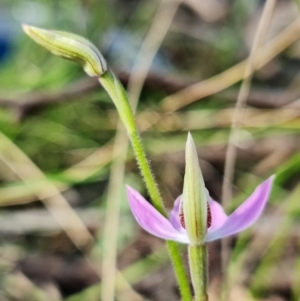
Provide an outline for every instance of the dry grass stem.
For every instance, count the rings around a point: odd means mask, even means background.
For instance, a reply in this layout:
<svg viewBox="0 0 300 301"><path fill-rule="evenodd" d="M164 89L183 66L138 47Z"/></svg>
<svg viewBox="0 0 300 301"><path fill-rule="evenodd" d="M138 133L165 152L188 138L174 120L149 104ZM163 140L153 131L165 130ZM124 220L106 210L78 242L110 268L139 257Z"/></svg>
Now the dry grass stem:
<svg viewBox="0 0 300 301"><path fill-rule="evenodd" d="M85 246L90 244L94 239L84 224L67 201L61 194L59 190L50 182L39 168L32 162L30 158L4 135L0 132L0 152L0 159L8 165L9 167L25 184L34 180L44 182L44 187L43 191L37 192L37 198L41 200L62 228L66 233L77 248L81 249Z"/></svg>
<svg viewBox="0 0 300 301"><path fill-rule="evenodd" d="M37 200L38 195L46 193L47 187L47 183L50 182L61 192L68 189L69 185L64 182L57 179L53 180L48 179L45 177L36 181L28 177L27 179L26 186L23 185L10 187L4 187L0 188L1 193L0 196L0 206L5 206L23 204L32 202ZM111 142L97 150L89 156L83 160L69 168L62 173L62 178L66 179L70 182L80 182L90 177L97 172L106 165L110 163L113 157L111 153L112 148L112 144Z"/></svg>
<svg viewBox="0 0 300 301"><path fill-rule="evenodd" d="M137 116L137 122L140 132L153 130L161 132L184 131L226 128L230 127L234 112L234 108L227 108L222 110L209 110L181 112L170 114L159 113L154 111L144 111ZM274 127L285 129L297 129L300 125L300 112L298 109L298 100L279 109L270 110L249 108L243 108L243 119L240 125L249 129ZM110 142L97 150L85 159L69 168L61 173L62 179L67 179L67 183L58 179L53 180L49 179L54 186L61 192L70 188L69 182L79 183L92 176L113 160L115 154L112 154L112 142ZM35 181L31 179L27 179L26 186L22 183L0 188L0 206L7 206L30 203L37 200L37 194L45 193L47 186L43 180ZM116 119L116 112L114 111L107 115L107 118L102 121L111 125L111 129L116 129L117 124ZM250 146L252 147L253 138L250 134L243 138L238 145L243 147L246 151ZM262 166L266 166L261 162L263 165L258 164L252 171L257 175L263 172ZM116 152L116 157L120 155L122 151ZM289 147L288 149L292 152L295 150ZM272 170L270 164L268 170ZM266 163L271 161L266 159ZM201 118L201 124L198 123Z"/></svg>
<svg viewBox="0 0 300 301"><path fill-rule="evenodd" d="M169 112L177 110L198 100L208 96L212 95L225 89L240 81L243 78L248 58L232 67L221 73L208 79L192 85L177 92L163 99L162 104L163 110ZM259 70L279 54L300 38L300 18L297 18L294 22L264 46L257 51L257 60L255 63L255 70Z"/></svg>
<svg viewBox="0 0 300 301"><path fill-rule="evenodd" d="M145 110L137 115L136 119L140 132L151 131L168 132L185 131L202 129L226 128L231 126L231 122L234 114L234 108L224 108L226 109L214 110L207 109L199 111L194 111L178 112L170 114L149 110ZM242 109L243 117L241 124L246 127L251 128L276 126L290 128L298 128L299 122L300 112L294 103L294 106L285 106L279 109L271 109L244 108ZM117 114L114 110L107 114L107 119L102 120L108 125L107 129L112 130L116 129L117 125ZM198 123L200 119L202 123Z"/></svg>
<svg viewBox="0 0 300 301"><path fill-rule="evenodd" d="M231 187L233 180L237 152L236 145L238 143L238 139L240 126L240 120L242 120L242 110L247 100L249 94L253 73L255 71L256 67L258 52L264 42L269 26L276 1L277 0L267 0L255 35L249 58L246 63L244 71L242 84L238 96L234 112L231 129L229 137L228 147L226 153L224 172L224 177L222 189L222 201L224 205L232 198L232 187ZM231 239L230 238L222 240L222 273L225 280L226 278L227 269L231 251Z"/></svg>
<svg viewBox="0 0 300 301"><path fill-rule="evenodd" d="M257 53L263 44L267 33L268 28L270 23L276 0L268 0L265 5L258 27L252 47L250 55L247 61L244 73L243 78L242 84L240 88L236 104L233 116L231 130L229 137L229 141L226 156L224 172L224 180L222 192L222 201L225 205L232 197L232 191L231 187L233 180L234 170L235 166L236 150L236 145L238 142L238 138L240 125L243 118L242 110L247 100L249 93L256 62L257 58Z"/></svg>

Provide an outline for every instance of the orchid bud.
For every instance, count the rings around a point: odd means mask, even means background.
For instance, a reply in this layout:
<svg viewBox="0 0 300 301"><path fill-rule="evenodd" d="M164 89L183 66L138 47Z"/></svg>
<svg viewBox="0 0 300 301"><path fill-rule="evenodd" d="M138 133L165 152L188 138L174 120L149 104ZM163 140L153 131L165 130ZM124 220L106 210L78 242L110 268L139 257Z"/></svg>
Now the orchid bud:
<svg viewBox="0 0 300 301"><path fill-rule="evenodd" d="M192 137L189 132L186 144L186 162L184 182L182 201L181 205L183 210L185 224L185 228L187 232L189 238L192 245L201 245L204 243L206 235L208 218L208 197L198 159L196 148Z"/></svg>
<svg viewBox="0 0 300 301"><path fill-rule="evenodd" d="M60 31L46 30L31 26L23 25L23 29L27 35L31 38L37 43L44 47L48 50L54 54L58 56L69 60L74 61L82 65L85 71L89 76L94 77L99 77L103 75L107 70L107 64L105 60L99 51L91 42L86 39L74 34L69 33Z"/></svg>

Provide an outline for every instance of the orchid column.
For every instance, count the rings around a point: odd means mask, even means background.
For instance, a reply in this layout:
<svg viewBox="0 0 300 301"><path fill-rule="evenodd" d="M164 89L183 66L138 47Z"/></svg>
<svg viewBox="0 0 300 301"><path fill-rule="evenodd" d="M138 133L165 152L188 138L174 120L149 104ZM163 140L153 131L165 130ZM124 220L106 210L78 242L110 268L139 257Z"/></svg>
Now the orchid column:
<svg viewBox="0 0 300 301"><path fill-rule="evenodd" d="M58 56L81 64L88 75L92 77L97 77L100 83L109 94L117 109L119 115L126 128L139 166L148 191L155 207L161 214L165 215L164 205L158 189L148 161L145 154L135 122L134 116L128 99L125 91L122 85L113 73L108 67L106 61L96 47L89 41L77 35L65 32L42 29L24 25L23 29L33 40L54 54ZM168 240L167 244L169 252L175 271L183 301L191 301L192 299L188 280L180 254L177 243Z"/></svg>
<svg viewBox="0 0 300 301"><path fill-rule="evenodd" d="M195 295L195 301L208 301L207 290L207 280L208 276L207 263L207 248L205 242L207 227L211 222L211 217L209 207L209 196L206 190L201 170L199 166L198 157L194 142L190 133L189 132L186 147L186 162L184 184L182 198L180 208L180 222L182 227L186 229L187 234L189 238L190 243L188 247L189 253L189 258L190 272Z"/></svg>

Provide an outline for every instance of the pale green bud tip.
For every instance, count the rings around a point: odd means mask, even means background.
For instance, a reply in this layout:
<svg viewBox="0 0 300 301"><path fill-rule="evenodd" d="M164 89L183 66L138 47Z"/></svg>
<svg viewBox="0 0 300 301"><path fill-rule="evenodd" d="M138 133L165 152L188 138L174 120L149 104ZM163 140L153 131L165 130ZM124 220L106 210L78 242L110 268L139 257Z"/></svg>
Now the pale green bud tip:
<svg viewBox="0 0 300 301"><path fill-rule="evenodd" d="M194 245L199 245L203 244L206 235L207 225L207 195L201 170L199 164L197 152L193 139L189 132L186 144L186 165L184 181L183 196L183 202L182 202L185 224L186 229L191 242Z"/></svg>
<svg viewBox="0 0 300 301"><path fill-rule="evenodd" d="M103 75L108 69L107 64L105 60L99 51L91 42L84 38L80 36L73 34L65 32L60 31L46 30L26 25L22 25L23 29L27 35L31 38L36 42L54 54L58 56L69 60L74 61L82 65L87 74L92 77L99 77Z"/></svg>

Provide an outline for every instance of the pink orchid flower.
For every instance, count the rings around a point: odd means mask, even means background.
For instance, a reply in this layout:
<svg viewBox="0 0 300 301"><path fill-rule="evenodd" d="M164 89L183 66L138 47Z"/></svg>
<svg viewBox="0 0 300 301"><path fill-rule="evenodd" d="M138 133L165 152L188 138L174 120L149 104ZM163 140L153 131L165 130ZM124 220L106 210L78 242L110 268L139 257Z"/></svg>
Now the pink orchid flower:
<svg viewBox="0 0 300 301"><path fill-rule="evenodd" d="M223 238L240 232L251 226L261 215L268 200L272 187L274 176L271 176L257 187L247 200L238 207L231 215L227 216L222 206L214 200L210 198L208 204L210 213L209 215L210 223L208 222L207 232L204 242L208 242ZM176 200L172 210L168 219L156 210L144 197L131 187L127 186L127 193L130 206L134 217L142 228L153 235L166 240L175 241L181 243L190 244L190 240L180 218L181 213L181 195Z"/></svg>

